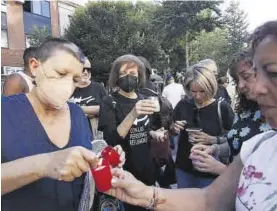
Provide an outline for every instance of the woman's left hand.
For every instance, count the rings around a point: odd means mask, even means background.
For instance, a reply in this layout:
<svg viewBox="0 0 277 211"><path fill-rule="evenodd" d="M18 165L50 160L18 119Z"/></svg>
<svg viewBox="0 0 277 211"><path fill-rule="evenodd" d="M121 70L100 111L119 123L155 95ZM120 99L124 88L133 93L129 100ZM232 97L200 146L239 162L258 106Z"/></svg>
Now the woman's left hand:
<svg viewBox="0 0 277 211"><path fill-rule="evenodd" d="M120 145L116 145L114 148L120 156L120 162L119 167L121 167L125 164L126 158L125 157L125 153Z"/></svg>
<svg viewBox="0 0 277 211"><path fill-rule="evenodd" d="M198 150L195 150L191 153L190 158L192 161L194 168L199 171L204 172L216 174L218 175L222 173L226 168L226 166L220 162L216 160L213 156L209 155L207 152Z"/></svg>
<svg viewBox="0 0 277 211"><path fill-rule="evenodd" d="M214 144L216 143L216 139L218 139L214 136L211 136L206 133L202 132L190 132L189 135L190 141L194 144L200 144L209 145Z"/></svg>

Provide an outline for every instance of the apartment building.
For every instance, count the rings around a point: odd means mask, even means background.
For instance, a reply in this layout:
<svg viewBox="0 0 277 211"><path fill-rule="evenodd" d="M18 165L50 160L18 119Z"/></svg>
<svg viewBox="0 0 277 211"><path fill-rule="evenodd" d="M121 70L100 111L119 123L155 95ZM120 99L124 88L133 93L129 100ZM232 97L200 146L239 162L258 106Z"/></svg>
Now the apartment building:
<svg viewBox="0 0 277 211"><path fill-rule="evenodd" d="M26 47L29 47L29 38L33 31L35 25L39 27L46 27L52 36L58 37L63 35L66 27L69 25L69 20L76 7L80 6L84 6L87 1L85 0L60 0L56 1L42 0L27 1L21 0L1 0L1 85L7 76L12 73L23 70L23 58L22 60L23 53Z"/></svg>

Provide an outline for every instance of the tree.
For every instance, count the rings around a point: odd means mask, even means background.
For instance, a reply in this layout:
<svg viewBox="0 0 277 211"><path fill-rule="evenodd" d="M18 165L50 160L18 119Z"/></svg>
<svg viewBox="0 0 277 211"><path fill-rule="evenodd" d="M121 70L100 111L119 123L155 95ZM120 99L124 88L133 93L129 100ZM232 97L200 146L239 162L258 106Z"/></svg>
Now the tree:
<svg viewBox="0 0 277 211"><path fill-rule="evenodd" d="M229 6L226 10L223 19L223 24L221 28L216 28L212 32L208 32L204 30L191 41L189 45L190 49L190 60L193 64L200 60L209 58L215 60L220 70L219 75L225 75L228 68L229 63L234 53L235 53L244 49L246 45L248 34L247 29L248 25L246 21L246 15L243 10L239 10L239 2L232 1Z"/></svg>
<svg viewBox="0 0 277 211"><path fill-rule="evenodd" d="M226 10L224 16L224 20L226 27L228 31L227 42L228 40L228 57L230 60L232 56L236 53L246 48L247 44L247 40L249 35L247 31L248 25L249 25L246 20L247 16L245 12L239 8L239 1L232 0L229 6Z"/></svg>
<svg viewBox="0 0 277 211"><path fill-rule="evenodd" d="M191 2L164 2L161 4L155 4L151 2L138 2L135 6L131 2L117 1L107 1L94 2L87 3L86 7L78 8L73 15L70 21L70 25L65 34L66 38L75 43L81 48L91 61L93 67L96 73L96 80L106 81L108 79L111 63L119 56L129 53L143 56L149 60L153 68L157 69L159 74L164 73L169 70L176 72L185 68L186 52L189 40L192 40L197 33L204 29L211 31L215 26L220 25L219 17L218 2L207 2L203 1ZM188 39L186 40L186 33Z"/></svg>
<svg viewBox="0 0 277 211"><path fill-rule="evenodd" d="M221 26L220 16L221 14L218 5L221 3L217 1L164 1L161 6L157 10L153 22L155 27L155 31L161 35L162 43L162 47L166 53L169 57L169 65L173 73L179 72L187 68L189 64L189 59L185 57L187 56L189 51L189 47L188 43L193 40L197 33L204 29L207 31L212 31L216 27Z"/></svg>
<svg viewBox="0 0 277 211"><path fill-rule="evenodd" d="M37 47L41 45L46 39L51 38L51 35L48 28L45 26L41 27L41 28L36 25L33 26L33 31L31 35L29 37L29 42L31 47Z"/></svg>
<svg viewBox="0 0 277 211"><path fill-rule="evenodd" d="M142 55L147 58L151 62L153 66L157 65L163 61L163 51L157 38L151 31L150 21L148 21L151 14L148 9L153 5L150 3L139 3L134 7L131 2L90 2L85 8L79 8L71 18L70 25L66 32L66 37L71 41L75 43L81 48L91 61L93 67L96 72L95 76L97 80L105 81L108 79L111 63L118 57L124 54L129 54Z"/></svg>
<svg viewBox="0 0 277 211"><path fill-rule="evenodd" d="M190 42L189 46L190 48L190 59L189 59L192 64L194 64L200 61L201 60L209 58L209 59L213 59L217 64L220 71L219 75L225 75L226 72L228 67L228 44L227 40L228 34L228 30L225 28L217 28L211 32L207 32L203 30L198 36L196 36L194 40Z"/></svg>

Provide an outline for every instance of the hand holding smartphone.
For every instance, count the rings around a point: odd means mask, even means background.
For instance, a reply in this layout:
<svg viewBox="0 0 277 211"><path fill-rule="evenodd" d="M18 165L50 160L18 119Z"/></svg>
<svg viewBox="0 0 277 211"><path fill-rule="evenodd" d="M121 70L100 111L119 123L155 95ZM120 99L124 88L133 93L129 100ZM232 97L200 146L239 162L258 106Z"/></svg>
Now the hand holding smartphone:
<svg viewBox="0 0 277 211"><path fill-rule="evenodd" d="M186 131L189 132L202 132L202 129L200 128L186 128Z"/></svg>
<svg viewBox="0 0 277 211"><path fill-rule="evenodd" d="M174 130L178 135L182 129L183 131L186 124L187 124L186 120L178 120L180 121L176 121L174 125Z"/></svg>
<svg viewBox="0 0 277 211"><path fill-rule="evenodd" d="M189 142L193 144L195 144L196 143L194 139L193 134L198 132L202 132L202 129L200 128L195 128L197 127L193 128L186 128L186 130L189 134Z"/></svg>

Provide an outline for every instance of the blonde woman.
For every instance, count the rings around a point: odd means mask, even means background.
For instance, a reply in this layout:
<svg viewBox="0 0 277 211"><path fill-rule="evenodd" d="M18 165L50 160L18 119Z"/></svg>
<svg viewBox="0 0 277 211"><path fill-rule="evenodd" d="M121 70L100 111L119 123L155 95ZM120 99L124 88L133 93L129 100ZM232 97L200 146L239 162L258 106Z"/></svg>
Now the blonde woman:
<svg viewBox="0 0 277 211"><path fill-rule="evenodd" d="M228 130L231 128L233 120L233 112L229 104L224 101L220 102L214 98L217 92L217 88L218 88L216 79L209 66L199 65L194 65L187 73L185 80L185 90L189 97L182 100L178 103L174 111L173 117L175 122L173 130L176 134L180 134L179 144L176 161L176 176L178 188L202 188L210 184L214 180L215 176L211 174L198 171L193 168L193 162L199 162L196 160L190 160L190 151L193 145L198 144L212 145L220 142L222 140L218 137L222 134L222 130ZM218 110L219 107L220 113Z"/></svg>

